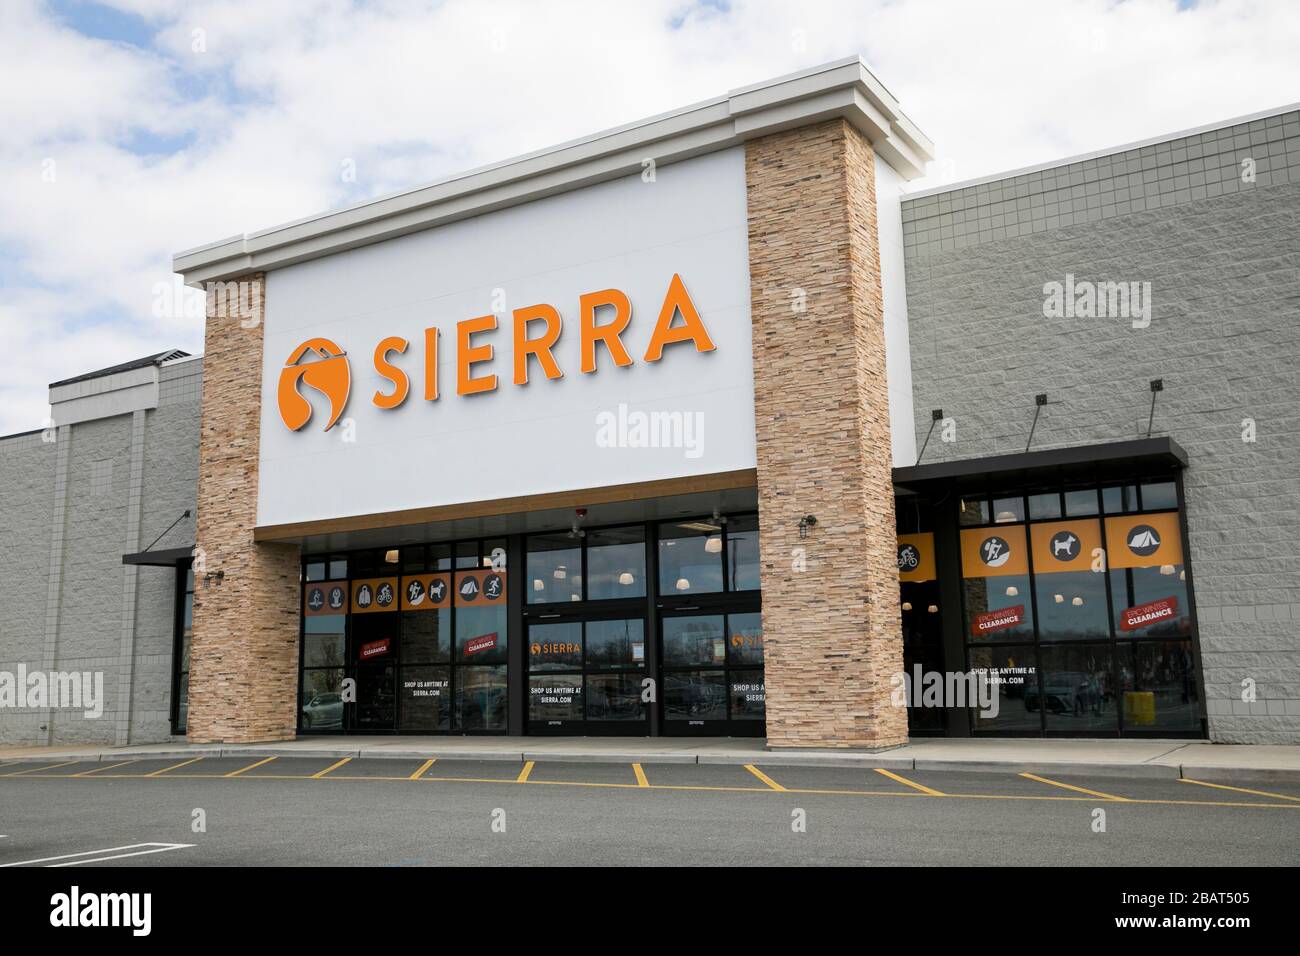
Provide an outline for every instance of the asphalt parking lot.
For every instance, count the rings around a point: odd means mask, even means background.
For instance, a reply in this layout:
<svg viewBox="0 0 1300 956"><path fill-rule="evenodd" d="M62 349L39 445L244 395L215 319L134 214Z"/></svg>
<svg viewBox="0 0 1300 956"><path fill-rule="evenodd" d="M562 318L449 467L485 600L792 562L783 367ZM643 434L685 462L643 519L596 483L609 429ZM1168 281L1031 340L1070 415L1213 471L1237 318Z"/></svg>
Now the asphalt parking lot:
<svg viewBox="0 0 1300 956"><path fill-rule="evenodd" d="M690 764L633 764L350 758L220 757L0 764L0 866L367 865L402 866L475 864L630 865L929 864L1032 865L1294 865L1300 858L1300 785L1239 786L1181 780L1027 774Z"/></svg>

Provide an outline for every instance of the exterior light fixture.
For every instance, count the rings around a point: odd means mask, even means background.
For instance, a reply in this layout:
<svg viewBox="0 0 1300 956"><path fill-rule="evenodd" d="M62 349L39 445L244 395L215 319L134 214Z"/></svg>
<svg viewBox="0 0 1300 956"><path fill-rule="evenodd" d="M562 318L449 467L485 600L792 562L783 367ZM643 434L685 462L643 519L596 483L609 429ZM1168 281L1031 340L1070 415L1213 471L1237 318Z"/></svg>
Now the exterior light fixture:
<svg viewBox="0 0 1300 956"><path fill-rule="evenodd" d="M399 551L396 549L390 549L386 551L384 559L385 563L392 564L398 563L399 557Z"/></svg>
<svg viewBox="0 0 1300 956"><path fill-rule="evenodd" d="M1018 596L1018 588L1013 585L1007 587L1005 592L1007 596L1012 597Z"/></svg>
<svg viewBox="0 0 1300 956"><path fill-rule="evenodd" d="M722 547L721 534L709 535L706 539L704 548L707 553L715 554L720 552Z"/></svg>
<svg viewBox="0 0 1300 956"><path fill-rule="evenodd" d="M817 519L815 515L807 514L800 519L798 526L800 539L806 538L808 534L808 530L817 524Z"/></svg>
<svg viewBox="0 0 1300 956"><path fill-rule="evenodd" d="M1072 605L1078 607L1076 606L1081 606L1085 603L1082 597L1077 596L1072 599Z"/></svg>
<svg viewBox="0 0 1300 956"><path fill-rule="evenodd" d="M631 586L634 582L634 577L632 573L624 570L619 577L619 584L626 586Z"/></svg>
<svg viewBox="0 0 1300 956"><path fill-rule="evenodd" d="M683 591L689 590L690 586L689 580L684 577L677 579L676 586L676 590Z"/></svg>
<svg viewBox="0 0 1300 956"><path fill-rule="evenodd" d="M901 605L901 610L906 611L912 611L912 603L904 601Z"/></svg>

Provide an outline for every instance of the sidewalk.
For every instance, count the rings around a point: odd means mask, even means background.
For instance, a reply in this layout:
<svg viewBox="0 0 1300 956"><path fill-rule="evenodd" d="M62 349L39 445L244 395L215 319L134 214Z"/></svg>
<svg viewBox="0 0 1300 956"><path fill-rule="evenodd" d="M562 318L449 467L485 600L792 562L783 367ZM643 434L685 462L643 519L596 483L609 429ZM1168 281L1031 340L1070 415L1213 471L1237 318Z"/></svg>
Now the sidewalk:
<svg viewBox="0 0 1300 956"><path fill-rule="evenodd" d="M359 757L368 759L428 757L471 760L733 764L751 763L772 767L822 766L949 771L1071 773L1173 779L1185 777L1211 782L1300 783L1300 745L1227 745L1181 740L920 739L904 746L877 752L836 750L769 750L764 739L712 738L527 738L507 737L315 736L292 741L242 745L192 745L173 743L120 747L0 747L0 761L37 761L57 758L91 760L120 759L132 757L245 756Z"/></svg>

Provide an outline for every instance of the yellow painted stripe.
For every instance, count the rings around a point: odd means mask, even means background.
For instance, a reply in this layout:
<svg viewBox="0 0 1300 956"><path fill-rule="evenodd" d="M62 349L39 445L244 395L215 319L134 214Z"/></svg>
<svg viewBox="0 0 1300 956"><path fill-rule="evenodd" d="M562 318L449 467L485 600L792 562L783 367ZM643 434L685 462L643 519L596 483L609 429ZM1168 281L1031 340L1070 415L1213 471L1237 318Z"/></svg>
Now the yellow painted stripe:
<svg viewBox="0 0 1300 956"><path fill-rule="evenodd" d="M170 771L183 767L203 759L200 755L172 765L144 775L146 777L153 777L160 776Z"/></svg>
<svg viewBox="0 0 1300 956"><path fill-rule="evenodd" d="M534 766L535 761L527 761L524 765L520 773L516 779L515 783L527 783Z"/></svg>
<svg viewBox="0 0 1300 956"><path fill-rule="evenodd" d="M436 762L436 758L430 758L417 769L408 779L413 780L417 780Z"/></svg>
<svg viewBox="0 0 1300 956"><path fill-rule="evenodd" d="M1120 802L1131 802L1127 798L1081 787L1050 779L1026 772L1022 772L1019 776L1049 785L1103 799Z"/></svg>
<svg viewBox="0 0 1300 956"><path fill-rule="evenodd" d="M1300 797L1265 791L1219 784L1187 778L1180 778L1181 782L1219 789L1284 800L1300 802Z"/></svg>
<svg viewBox="0 0 1300 956"><path fill-rule="evenodd" d="M83 777L99 773L106 770L138 762L138 758L105 766L101 766L85 771L71 775L74 777Z"/></svg>
<svg viewBox="0 0 1300 956"><path fill-rule="evenodd" d="M350 762L354 758L350 757L346 757L339 760L332 765L310 776L313 780L325 777L332 771Z"/></svg>
<svg viewBox="0 0 1300 956"><path fill-rule="evenodd" d="M275 755L258 761L237 770L224 775L226 777L236 777L250 770L268 763L276 759Z"/></svg>
<svg viewBox="0 0 1300 956"><path fill-rule="evenodd" d="M776 782L768 776L751 764L748 764L743 767L764 783L771 789L776 791L785 792L786 788Z"/></svg>
<svg viewBox="0 0 1300 956"><path fill-rule="evenodd" d="M81 762L77 760L71 760L46 766L31 768L31 769L4 774L3 776L12 776L16 777L67 766Z"/></svg>
<svg viewBox="0 0 1300 956"><path fill-rule="evenodd" d="M876 768L877 773L920 792L932 796L948 796L945 793L906 778L883 768Z"/></svg>
<svg viewBox="0 0 1300 956"><path fill-rule="evenodd" d="M646 775L640 763L635 762L631 765L639 787L649 787Z"/></svg>

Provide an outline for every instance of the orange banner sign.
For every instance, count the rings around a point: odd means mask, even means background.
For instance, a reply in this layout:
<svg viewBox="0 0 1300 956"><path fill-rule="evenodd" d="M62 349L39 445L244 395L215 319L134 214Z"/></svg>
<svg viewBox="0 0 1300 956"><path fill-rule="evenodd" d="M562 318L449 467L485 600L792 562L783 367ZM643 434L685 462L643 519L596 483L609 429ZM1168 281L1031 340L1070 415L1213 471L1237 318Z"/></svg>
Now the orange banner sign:
<svg viewBox="0 0 1300 956"><path fill-rule="evenodd" d="M970 578L1023 575L1028 573L1028 552L1024 525L1007 525L976 529L965 529L961 531L961 542L963 577Z"/></svg>
<svg viewBox="0 0 1300 956"><path fill-rule="evenodd" d="M352 585L352 613L357 614L397 611L398 607L398 581L396 577L355 580Z"/></svg>
<svg viewBox="0 0 1300 956"><path fill-rule="evenodd" d="M1179 515L1176 511L1154 514L1106 518L1106 533L1109 563L1112 568L1141 568L1180 565L1183 561Z"/></svg>
<svg viewBox="0 0 1300 956"><path fill-rule="evenodd" d="M310 582L304 586L303 610L304 616L338 615L345 614L348 608L347 591L347 581Z"/></svg>
<svg viewBox="0 0 1300 956"><path fill-rule="evenodd" d="M422 611L435 610L450 607L450 573L443 572L408 576L401 578L401 610L406 611Z"/></svg>
<svg viewBox="0 0 1300 956"><path fill-rule="evenodd" d="M506 572L491 570L477 570L457 573L455 579L455 603L457 607L463 607L504 604L506 600Z"/></svg>
<svg viewBox="0 0 1300 956"><path fill-rule="evenodd" d="M900 581L922 582L936 579L934 548L934 537L931 533L897 535L897 559Z"/></svg>
<svg viewBox="0 0 1300 956"><path fill-rule="evenodd" d="M1031 525L1034 570L1036 574L1094 570L1093 563L1101 555L1102 547L1100 523L1096 520L1074 520ZM1105 563L1100 561L1095 570L1105 571Z"/></svg>

